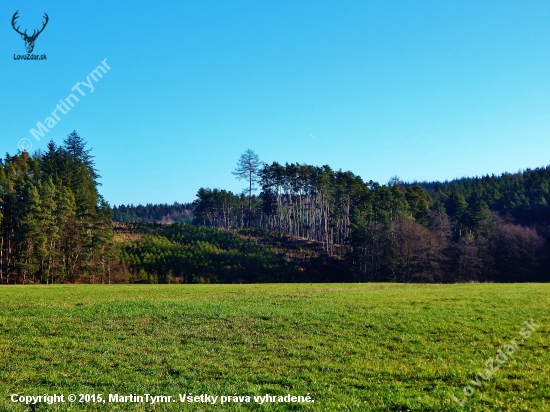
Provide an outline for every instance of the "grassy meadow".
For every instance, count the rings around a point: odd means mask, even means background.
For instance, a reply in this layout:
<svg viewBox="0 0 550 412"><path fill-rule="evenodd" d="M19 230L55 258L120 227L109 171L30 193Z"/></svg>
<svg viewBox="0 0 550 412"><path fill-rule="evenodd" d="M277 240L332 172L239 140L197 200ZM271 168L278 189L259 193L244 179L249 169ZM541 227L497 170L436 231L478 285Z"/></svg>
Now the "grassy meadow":
<svg viewBox="0 0 550 412"><path fill-rule="evenodd" d="M0 288L0 410L122 410L127 411L214 410L410 411L550 411L550 284L469 284L447 285L374 284L271 284L267 285L112 285L18 286ZM138 403L68 403L30 407L10 401L11 394L36 395L45 394L81 394L137 394L171 395L178 402L149 405ZM181 404L177 394L225 396L242 395L308 395L315 399L315 403L269 403ZM482 371L487 360L514 338L518 343L525 320L541 325L480 388L470 382ZM460 406L450 398L464 399L462 389L469 384L475 392Z"/></svg>

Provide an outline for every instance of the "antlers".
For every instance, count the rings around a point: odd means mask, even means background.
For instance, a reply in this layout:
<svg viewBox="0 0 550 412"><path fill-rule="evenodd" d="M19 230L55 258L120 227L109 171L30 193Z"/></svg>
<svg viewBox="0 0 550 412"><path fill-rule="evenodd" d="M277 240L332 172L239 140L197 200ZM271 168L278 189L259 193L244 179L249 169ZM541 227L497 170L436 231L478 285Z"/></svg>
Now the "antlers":
<svg viewBox="0 0 550 412"><path fill-rule="evenodd" d="M27 36L25 30L25 33L23 33L19 31L19 27L16 28L15 25L16 20L19 16L18 15L18 11L16 11L13 16L12 19L12 26L16 32L23 36Z"/></svg>
<svg viewBox="0 0 550 412"><path fill-rule="evenodd" d="M47 13L46 12L44 16L45 20L43 23L43 27L39 30L38 31L34 30L32 35L30 36L27 35L27 29L23 34L19 29L20 26L16 27L15 24L16 24L16 20L19 16L18 15L18 11L16 11L13 16L12 19L12 26L16 32L28 39L36 39L37 36L43 31L47 24L49 20Z"/></svg>
<svg viewBox="0 0 550 412"><path fill-rule="evenodd" d="M36 37L43 31L47 24L49 20L47 13L44 14L46 15L42 16L45 18L45 23L44 21L43 26L35 35L34 32L32 37Z"/></svg>

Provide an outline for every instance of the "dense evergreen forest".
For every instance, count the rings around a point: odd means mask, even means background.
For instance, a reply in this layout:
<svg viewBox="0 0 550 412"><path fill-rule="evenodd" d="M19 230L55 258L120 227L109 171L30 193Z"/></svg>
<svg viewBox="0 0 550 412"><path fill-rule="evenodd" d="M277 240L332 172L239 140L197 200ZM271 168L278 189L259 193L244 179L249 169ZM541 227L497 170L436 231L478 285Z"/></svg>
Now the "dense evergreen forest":
<svg viewBox="0 0 550 412"><path fill-rule="evenodd" d="M220 189L199 189L194 204L119 206L112 209L99 193L98 172L82 138L74 131L58 147L51 141L45 152L8 154L0 165L0 283L128 283L166 283L376 281L421 282L493 281L501 282L550 281L550 167L524 171L520 173L460 179L455 181L406 184L394 177L386 185L364 180L350 172L302 164L264 164L250 149L240 158L233 175L247 183L241 195Z"/></svg>
<svg viewBox="0 0 550 412"><path fill-rule="evenodd" d="M455 196L458 203L465 201L470 204L483 200L489 209L503 215L508 215L514 218L516 222L528 225L550 222L549 196L550 172L550 166L545 168L529 169L514 174L506 173L499 176L492 175L479 178L463 178L444 184L437 182L428 183L424 182L418 184L429 192L436 204L444 202L450 197Z"/></svg>
<svg viewBox="0 0 550 412"><path fill-rule="evenodd" d="M30 156L26 151L13 156L7 155L0 168L0 283L45 283L74 282L82 279L84 274L92 281L108 278L117 254L113 243L112 222L112 210L98 192L98 173L94 166L93 159L83 140L77 133L73 131L64 141L63 146L56 146L52 141L48 144L47 151Z"/></svg>

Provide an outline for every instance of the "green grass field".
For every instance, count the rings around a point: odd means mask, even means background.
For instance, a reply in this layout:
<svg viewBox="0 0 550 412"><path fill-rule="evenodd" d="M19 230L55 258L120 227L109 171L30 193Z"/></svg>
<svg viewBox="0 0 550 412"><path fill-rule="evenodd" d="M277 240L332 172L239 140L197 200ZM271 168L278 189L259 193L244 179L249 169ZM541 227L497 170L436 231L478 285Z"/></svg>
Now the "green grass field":
<svg viewBox="0 0 550 412"><path fill-rule="evenodd" d="M116 410L133 411L194 410L437 411L550 411L550 357L549 352L550 284L505 284L421 285L399 284L273 284L269 285L195 285L29 286L0 288L0 410ZM178 402L149 405L138 403L62 403L29 407L11 401L11 395L56 394L101 394L108 402L108 394L170 395ZM180 403L178 394L227 396L282 395L311 396L315 403L246 403L202 404ZM470 382L484 369L487 360L514 338L520 346L480 388ZM521 345L519 332L530 319L540 326ZM462 389L469 384L474 391L461 407L450 398L464 399Z"/></svg>

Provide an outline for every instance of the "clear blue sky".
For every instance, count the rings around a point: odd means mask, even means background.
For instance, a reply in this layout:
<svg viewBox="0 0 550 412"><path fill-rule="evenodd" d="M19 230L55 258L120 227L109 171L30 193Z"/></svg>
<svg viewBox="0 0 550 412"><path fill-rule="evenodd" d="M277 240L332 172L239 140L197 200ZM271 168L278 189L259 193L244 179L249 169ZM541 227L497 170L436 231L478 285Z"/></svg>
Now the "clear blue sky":
<svg viewBox="0 0 550 412"><path fill-rule="evenodd" d="M240 191L244 185L231 174L241 153L250 147L263 161L296 162L340 168L383 183L396 174L403 180L441 180L550 165L550 1L271 1L107 1L79 2L3 0L0 4L1 111L0 152L15 154L21 138L30 138L34 149L45 149L48 139L59 143L74 129L92 146L103 185L100 191L111 204L179 202L193 201L198 187L217 187ZM77 104L39 143L30 136L29 130L50 115L56 105L105 58L111 68ZM36 41L34 54L47 54L47 61L13 61L13 54L25 54L23 39L11 28L10 19L17 9L21 28L39 28L45 11L51 19Z"/></svg>

